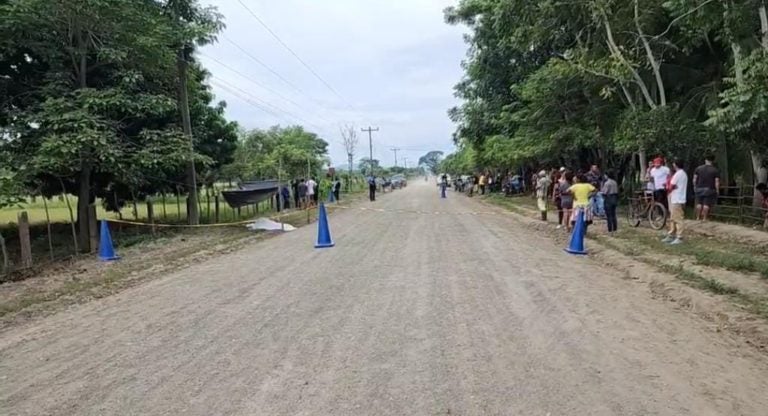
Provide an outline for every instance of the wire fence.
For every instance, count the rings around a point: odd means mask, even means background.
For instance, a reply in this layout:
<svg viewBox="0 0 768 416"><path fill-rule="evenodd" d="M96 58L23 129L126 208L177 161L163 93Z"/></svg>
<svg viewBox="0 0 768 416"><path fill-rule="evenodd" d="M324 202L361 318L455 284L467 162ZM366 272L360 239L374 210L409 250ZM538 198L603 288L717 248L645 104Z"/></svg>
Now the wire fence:
<svg viewBox="0 0 768 416"><path fill-rule="evenodd" d="M82 256L72 218L76 217L76 199L63 195L47 199L41 197L31 198L23 207L0 210L0 282L25 279L42 268ZM187 193L178 192L171 194L160 194L130 201L118 212L106 211L103 201L97 200L91 208L95 220L109 220L115 246L119 248L133 245L149 239L165 237L179 233L182 227L174 227L188 223ZM259 217L276 215L278 211L278 201L275 192L259 203L233 208L225 201L219 190L203 190L198 195L198 209L201 226L242 226L244 222ZM362 191L367 186L362 178L353 178L342 186L342 197ZM98 249L98 232L97 221L92 221L89 227L91 232L91 254ZM328 188L319 189L318 200L325 201L328 197ZM284 212L297 210L292 197L288 204L290 208Z"/></svg>

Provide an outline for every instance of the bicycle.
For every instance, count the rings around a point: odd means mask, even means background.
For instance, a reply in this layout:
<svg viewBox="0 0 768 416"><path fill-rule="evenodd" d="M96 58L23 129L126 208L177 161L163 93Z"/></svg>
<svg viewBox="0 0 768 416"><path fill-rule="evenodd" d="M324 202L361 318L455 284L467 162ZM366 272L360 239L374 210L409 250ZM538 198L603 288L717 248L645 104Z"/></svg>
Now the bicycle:
<svg viewBox="0 0 768 416"><path fill-rule="evenodd" d="M652 229L657 230L663 229L666 224L668 216L668 212L664 205L655 201L652 194L643 191L636 193L636 197L630 198L630 202L627 214L629 224L633 227L639 227L643 219L647 219Z"/></svg>

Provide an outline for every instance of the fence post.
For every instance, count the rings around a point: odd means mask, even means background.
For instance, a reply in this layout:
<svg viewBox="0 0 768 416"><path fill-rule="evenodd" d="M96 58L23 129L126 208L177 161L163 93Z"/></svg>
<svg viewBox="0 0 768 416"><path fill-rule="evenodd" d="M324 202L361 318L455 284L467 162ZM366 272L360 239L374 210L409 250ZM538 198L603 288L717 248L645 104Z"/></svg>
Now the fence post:
<svg viewBox="0 0 768 416"><path fill-rule="evenodd" d="M99 242L99 233L98 222L96 214L97 210L95 204L90 204L88 208L89 210L89 232L90 246L91 252L95 252L98 248Z"/></svg>
<svg viewBox="0 0 768 416"><path fill-rule="evenodd" d="M215 194L214 199L214 223L219 223L220 221L220 207L219 196Z"/></svg>
<svg viewBox="0 0 768 416"><path fill-rule="evenodd" d="M180 199L179 190L177 186L176 192L176 196L177 214L178 220L180 223L181 219Z"/></svg>
<svg viewBox="0 0 768 416"><path fill-rule="evenodd" d="M162 196L163 212L163 221L166 222L167 220L166 201L166 196L164 191L161 195Z"/></svg>
<svg viewBox="0 0 768 416"><path fill-rule="evenodd" d="M150 226L152 236L154 237L156 233L156 230L154 216L154 210L152 201L148 197L147 202L147 211L148 219Z"/></svg>
<svg viewBox="0 0 768 416"><path fill-rule="evenodd" d="M29 223L28 215L26 211L18 212L18 234L20 243L21 261L21 268L30 268L32 265L32 256Z"/></svg>

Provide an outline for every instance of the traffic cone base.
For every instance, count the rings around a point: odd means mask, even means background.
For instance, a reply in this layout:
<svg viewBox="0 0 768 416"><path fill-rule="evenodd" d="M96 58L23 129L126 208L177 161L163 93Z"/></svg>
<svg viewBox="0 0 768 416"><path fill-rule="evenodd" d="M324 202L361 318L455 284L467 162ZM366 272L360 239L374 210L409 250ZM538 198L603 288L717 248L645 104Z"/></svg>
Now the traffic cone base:
<svg viewBox="0 0 768 416"><path fill-rule="evenodd" d="M318 233L317 242L315 245L315 248L328 248L336 246L332 240L328 223L326 210L324 205L322 202L319 207Z"/></svg>
<svg viewBox="0 0 768 416"><path fill-rule="evenodd" d="M582 210L577 217L576 223L573 231L569 245L566 249L564 249L567 253L577 255L584 255L588 254L584 246L584 241L586 229L586 226L584 218L584 213Z"/></svg>
<svg viewBox="0 0 768 416"><path fill-rule="evenodd" d="M99 254L99 259L102 261L111 261L118 260L120 257L115 253L107 220L102 220L100 226Z"/></svg>

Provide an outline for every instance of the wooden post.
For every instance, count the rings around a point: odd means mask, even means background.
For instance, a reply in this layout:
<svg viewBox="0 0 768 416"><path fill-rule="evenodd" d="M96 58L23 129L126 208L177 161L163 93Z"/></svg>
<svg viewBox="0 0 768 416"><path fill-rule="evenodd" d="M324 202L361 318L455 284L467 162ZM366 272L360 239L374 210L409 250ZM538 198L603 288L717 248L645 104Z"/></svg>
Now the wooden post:
<svg viewBox="0 0 768 416"><path fill-rule="evenodd" d="M166 196L164 191L161 195L162 199L163 209L163 220L164 222L167 221L166 199Z"/></svg>
<svg viewBox="0 0 768 416"><path fill-rule="evenodd" d="M47 199L44 195L42 198L44 206L46 217L47 237L48 241L50 261L54 261L54 256L52 240L52 234L50 218L49 211L47 203Z"/></svg>
<svg viewBox="0 0 768 416"><path fill-rule="evenodd" d="M152 201L148 197L147 202L147 209L148 221L151 226L151 228L150 226L152 236L155 236L156 232L155 222L154 217L154 210Z"/></svg>
<svg viewBox="0 0 768 416"><path fill-rule="evenodd" d="M26 211L18 212L18 232L20 244L21 260L21 268L30 268L32 265L32 256L29 223L28 215Z"/></svg>
<svg viewBox="0 0 768 416"><path fill-rule="evenodd" d="M209 223L211 222L211 207L210 188L206 186L206 196L207 212L206 216Z"/></svg>
<svg viewBox="0 0 768 416"><path fill-rule="evenodd" d="M59 181L62 187L63 197L66 202L69 214L70 220L70 225L73 239L74 249L74 254L79 254L79 247L78 243L76 230L75 225L75 220L71 204L66 192L63 181L60 177Z"/></svg>
<svg viewBox="0 0 768 416"><path fill-rule="evenodd" d="M89 235L91 252L95 252L99 245L99 231L97 218L96 213L96 207L94 203L89 206Z"/></svg>
<svg viewBox="0 0 768 416"><path fill-rule="evenodd" d="M177 187L176 194L176 199L177 211L178 221L181 221L180 197L178 188Z"/></svg>
<svg viewBox="0 0 768 416"><path fill-rule="evenodd" d="M238 220L240 219L241 215L241 209L239 206L236 210L236 215Z"/></svg>
<svg viewBox="0 0 768 416"><path fill-rule="evenodd" d="M255 214L258 215L259 213L259 203L256 203L255 206Z"/></svg>
<svg viewBox="0 0 768 416"><path fill-rule="evenodd" d="M220 221L220 207L219 196L215 194L214 201L214 223L219 223Z"/></svg>

